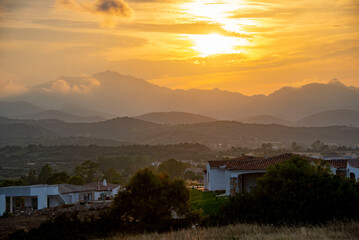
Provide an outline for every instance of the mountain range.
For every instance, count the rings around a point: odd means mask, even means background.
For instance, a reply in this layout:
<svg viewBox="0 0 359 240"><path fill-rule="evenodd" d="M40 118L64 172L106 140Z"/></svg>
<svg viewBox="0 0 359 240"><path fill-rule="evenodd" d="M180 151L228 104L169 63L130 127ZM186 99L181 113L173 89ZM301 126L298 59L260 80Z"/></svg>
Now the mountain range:
<svg viewBox="0 0 359 240"><path fill-rule="evenodd" d="M26 101L41 107L36 112L49 109L61 111L63 105L72 104L94 111L105 113L109 116L138 116L145 113L158 112L185 112L199 114L217 119L238 120L264 115L274 116L289 121L297 121L311 115L330 110L345 109L359 111L359 88L346 86L336 80L331 81L326 84L312 83L298 88L284 87L267 96L263 95L246 96L237 92L230 92L217 89L207 90L192 89L188 90L175 90L158 86L144 80L110 71L105 71L89 77L62 77L31 88L26 92L20 95L0 99L9 102ZM90 115L104 117L103 115Z"/></svg>
<svg viewBox="0 0 359 240"><path fill-rule="evenodd" d="M49 144L47 139L56 146L56 142L66 142L65 139L73 139L90 144L95 144L102 145L101 140L106 141L107 146L118 142L118 145L125 144L171 144L188 142L189 143L199 143L209 145L258 147L264 142L279 142L288 146L294 141L300 144L309 145L319 139L324 142L334 143L348 145L359 144L359 128L338 126L326 127L291 127L272 124L248 124L232 121L222 121L206 122L190 124L170 125L153 123L133 118L124 117L93 123L70 123L57 120L20 120L4 118L0 118L0 145L11 145L15 143L22 145L33 144Z"/></svg>

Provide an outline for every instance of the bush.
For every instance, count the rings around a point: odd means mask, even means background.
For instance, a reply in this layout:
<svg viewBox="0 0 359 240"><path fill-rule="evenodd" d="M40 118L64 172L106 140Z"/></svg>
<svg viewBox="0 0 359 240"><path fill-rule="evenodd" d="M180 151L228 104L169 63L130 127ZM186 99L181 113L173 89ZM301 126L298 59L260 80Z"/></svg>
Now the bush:
<svg viewBox="0 0 359 240"><path fill-rule="evenodd" d="M347 179L339 176L332 175L328 167L318 163L311 163L306 160L299 157L295 157L285 162L272 166L268 170L257 182L257 187L249 193L243 194L238 194L230 198L228 203L223 208L219 214L211 219L221 224L229 222L254 222L280 224L323 223L330 220L337 219L357 219L359 215L359 185Z"/></svg>

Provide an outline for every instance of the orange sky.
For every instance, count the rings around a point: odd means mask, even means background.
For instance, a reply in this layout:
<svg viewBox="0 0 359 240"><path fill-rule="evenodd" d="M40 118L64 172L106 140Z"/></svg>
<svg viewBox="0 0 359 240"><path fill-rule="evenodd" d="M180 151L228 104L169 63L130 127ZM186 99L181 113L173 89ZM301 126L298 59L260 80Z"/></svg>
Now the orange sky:
<svg viewBox="0 0 359 240"><path fill-rule="evenodd" d="M359 86L359 0L303 0L299 1L259 0L233 0L227 1L205 0L56 0L0 0L0 93L9 95L19 93L25 87L53 80L64 75L89 75L108 69L143 78L155 84L172 88L192 88L209 89L216 88L240 92L247 95L260 94L268 94L283 86L299 86L312 82L326 82L335 78L348 85Z"/></svg>

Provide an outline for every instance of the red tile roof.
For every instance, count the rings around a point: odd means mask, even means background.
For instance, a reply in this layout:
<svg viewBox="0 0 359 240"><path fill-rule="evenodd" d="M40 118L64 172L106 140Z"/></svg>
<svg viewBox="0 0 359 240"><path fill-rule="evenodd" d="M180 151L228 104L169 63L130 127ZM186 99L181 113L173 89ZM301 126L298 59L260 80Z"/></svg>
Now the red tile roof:
<svg viewBox="0 0 359 240"><path fill-rule="evenodd" d="M116 188L121 185L111 183L107 183L107 186L104 186L102 181L100 182L95 182L83 185L79 185L63 184L58 184L59 190L60 193L65 194L63 193L82 192L103 191L107 191L110 189L112 190Z"/></svg>
<svg viewBox="0 0 359 240"><path fill-rule="evenodd" d="M295 156L300 156L300 155L289 153L285 153L287 154L283 154L271 157L266 158L258 157L250 157L244 156L234 160L220 161L210 161L209 163L211 167L216 167L225 166L227 170L228 169L235 170L266 170L269 166L286 161ZM309 161L318 161L320 160L316 159L310 157L304 156L300 157L304 158Z"/></svg>
<svg viewBox="0 0 359 240"><path fill-rule="evenodd" d="M208 161L209 164L211 168L218 167L226 165L227 161L228 160L216 160L212 161Z"/></svg>
<svg viewBox="0 0 359 240"><path fill-rule="evenodd" d="M327 162L331 167L339 169L337 168L346 168L347 166L348 160L342 159L344 160L325 160L326 164Z"/></svg>
<svg viewBox="0 0 359 240"><path fill-rule="evenodd" d="M359 168L359 159L351 159L350 161L349 159L349 164L350 166L355 168Z"/></svg>

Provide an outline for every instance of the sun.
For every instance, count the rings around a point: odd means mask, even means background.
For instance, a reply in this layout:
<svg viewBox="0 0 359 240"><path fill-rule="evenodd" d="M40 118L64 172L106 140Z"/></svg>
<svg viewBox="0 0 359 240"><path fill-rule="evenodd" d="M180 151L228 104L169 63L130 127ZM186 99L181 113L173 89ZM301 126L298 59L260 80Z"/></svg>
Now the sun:
<svg viewBox="0 0 359 240"><path fill-rule="evenodd" d="M211 55L224 54L235 54L242 53L241 46L246 46L250 43L246 39L242 38L233 37L225 36L218 34L205 34L201 35L189 35L188 37L193 40L193 49L198 52L201 57L206 57Z"/></svg>

